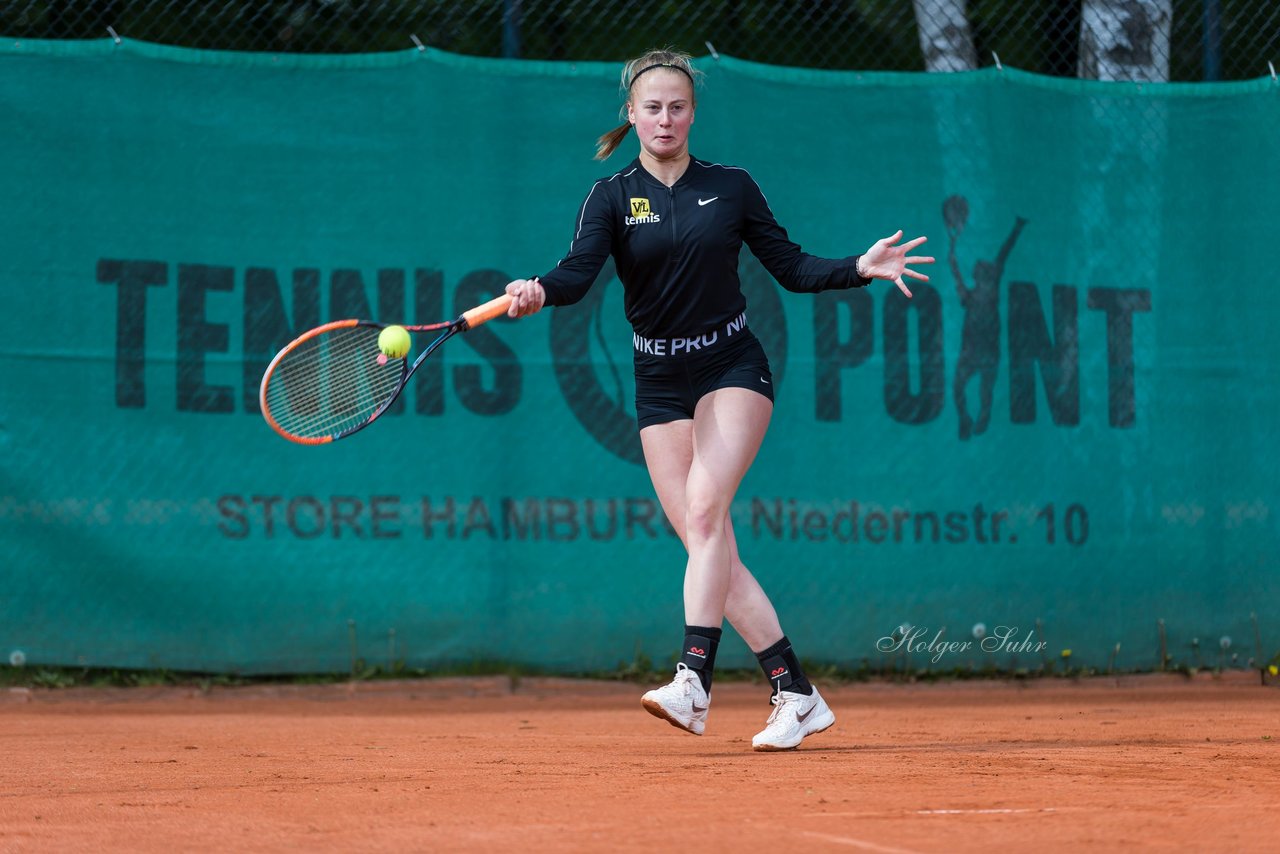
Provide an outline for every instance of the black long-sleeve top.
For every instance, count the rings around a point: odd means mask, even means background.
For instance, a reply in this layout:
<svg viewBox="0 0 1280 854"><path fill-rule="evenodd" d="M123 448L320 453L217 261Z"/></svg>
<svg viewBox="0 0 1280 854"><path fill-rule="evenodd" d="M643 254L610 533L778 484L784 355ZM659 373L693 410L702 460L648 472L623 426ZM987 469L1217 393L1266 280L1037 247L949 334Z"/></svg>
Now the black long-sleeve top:
<svg viewBox="0 0 1280 854"><path fill-rule="evenodd" d="M647 337L693 336L721 326L747 308L737 272L739 252L744 241L766 269L785 289L801 293L864 286L871 281L856 274L857 256L829 260L805 253L776 221L759 186L745 169L692 159L683 176L670 189L645 170L638 159L613 176L596 181L582 204L569 252L553 270L540 278L549 305L569 305L581 299L595 280L609 255L613 254L619 278L625 287L625 313L637 334Z"/></svg>

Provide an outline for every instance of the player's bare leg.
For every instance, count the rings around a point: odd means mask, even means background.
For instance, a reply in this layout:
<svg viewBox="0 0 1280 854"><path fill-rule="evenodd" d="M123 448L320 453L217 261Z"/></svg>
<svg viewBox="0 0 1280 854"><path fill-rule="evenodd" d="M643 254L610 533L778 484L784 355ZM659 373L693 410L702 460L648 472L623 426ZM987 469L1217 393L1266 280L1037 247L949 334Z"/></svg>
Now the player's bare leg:
<svg viewBox="0 0 1280 854"><path fill-rule="evenodd" d="M641 434L642 443L653 452L646 451L646 458L657 495L665 513L683 544L687 547L685 528L685 489L693 454L693 420L683 420L646 428ZM762 650L782 637L782 630L775 609L762 588L740 557L731 518L725 517L725 537L729 547L731 575L723 613L735 630L754 651Z"/></svg>
<svg viewBox="0 0 1280 854"><path fill-rule="evenodd" d="M695 411L695 417L648 427L641 431L642 444L659 499L689 553L684 584L686 620L682 657L672 683L645 694L642 703L649 712L697 735L703 731L709 706L711 681L728 598L737 559L728 513L737 486L760 446L773 404L757 393L741 389L721 389L704 396ZM772 616L772 606L766 601L755 606Z"/></svg>
<svg viewBox="0 0 1280 854"><path fill-rule="evenodd" d="M753 449L731 479L732 487L722 506L720 536L712 545L721 550L702 555L702 564L695 564L695 552L712 540L703 529L701 544L689 535L700 514L691 511L690 488L711 482L726 483L707 479L720 469L718 452L714 447L699 460L699 451L716 443L724 418L706 417L717 413L716 407L700 408L701 422L696 418L647 427L640 434L650 474L663 509L691 556L685 577L687 632L703 631L718 640L722 618L726 617L758 657L777 690L774 711L765 730L752 741L757 750L786 749L796 746L805 736L829 727L835 719L817 692L807 682L782 631L777 615L765 592L741 560L728 510L737 486L755 454ZM691 670L682 662L672 684L646 696L646 708L682 728L701 733L710 698L699 693ZM713 584L699 587L706 576L690 571L710 565ZM756 423L761 441L772 407L768 407ZM723 580L723 562L728 559L728 585ZM735 397L743 390L725 389L713 394L732 390ZM710 436L700 448L699 436ZM662 704L677 706L669 713ZM733 415L721 408L719 415ZM664 691L672 696L657 696Z"/></svg>
<svg viewBox="0 0 1280 854"><path fill-rule="evenodd" d="M724 617L731 577L731 541L727 533L730 507L742 478L757 454L768 426L773 406L769 399L753 391L737 388L722 388L705 395L697 404L693 422L692 455L685 487L684 514L685 542L689 555L684 586L686 622L697 625L718 625Z"/></svg>

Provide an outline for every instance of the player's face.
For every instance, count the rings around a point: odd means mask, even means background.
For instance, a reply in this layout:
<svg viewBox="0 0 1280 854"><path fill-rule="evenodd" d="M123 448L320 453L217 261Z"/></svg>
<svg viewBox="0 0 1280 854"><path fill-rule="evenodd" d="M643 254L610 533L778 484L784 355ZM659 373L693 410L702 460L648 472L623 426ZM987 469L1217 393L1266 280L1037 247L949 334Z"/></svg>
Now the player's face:
<svg viewBox="0 0 1280 854"><path fill-rule="evenodd" d="M694 118L693 84L684 73L673 69L657 68L642 75L632 88L628 111L644 151L659 160L676 159L687 155L689 130Z"/></svg>

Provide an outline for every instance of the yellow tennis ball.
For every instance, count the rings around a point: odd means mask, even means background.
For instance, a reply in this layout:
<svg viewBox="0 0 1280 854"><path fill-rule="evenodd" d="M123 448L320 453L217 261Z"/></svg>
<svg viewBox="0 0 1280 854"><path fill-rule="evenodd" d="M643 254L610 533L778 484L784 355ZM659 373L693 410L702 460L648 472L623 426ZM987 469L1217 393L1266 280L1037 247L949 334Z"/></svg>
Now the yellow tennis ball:
<svg viewBox="0 0 1280 854"><path fill-rule="evenodd" d="M393 325L385 328L379 333L378 344L383 354L390 358L403 358L408 352L410 348L410 335L403 326Z"/></svg>

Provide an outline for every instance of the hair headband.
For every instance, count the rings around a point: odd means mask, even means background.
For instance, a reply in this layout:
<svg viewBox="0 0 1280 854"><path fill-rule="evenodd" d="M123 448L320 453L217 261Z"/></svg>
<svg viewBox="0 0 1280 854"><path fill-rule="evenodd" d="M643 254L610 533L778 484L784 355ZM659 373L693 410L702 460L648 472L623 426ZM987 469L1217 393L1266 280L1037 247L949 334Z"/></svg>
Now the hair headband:
<svg viewBox="0 0 1280 854"><path fill-rule="evenodd" d="M674 63L666 62L660 62L648 66L635 73L628 84L628 88L634 85L635 81L643 74L651 70L658 68L667 68L679 71L685 75L693 85L694 81L692 75L682 66Z"/></svg>

